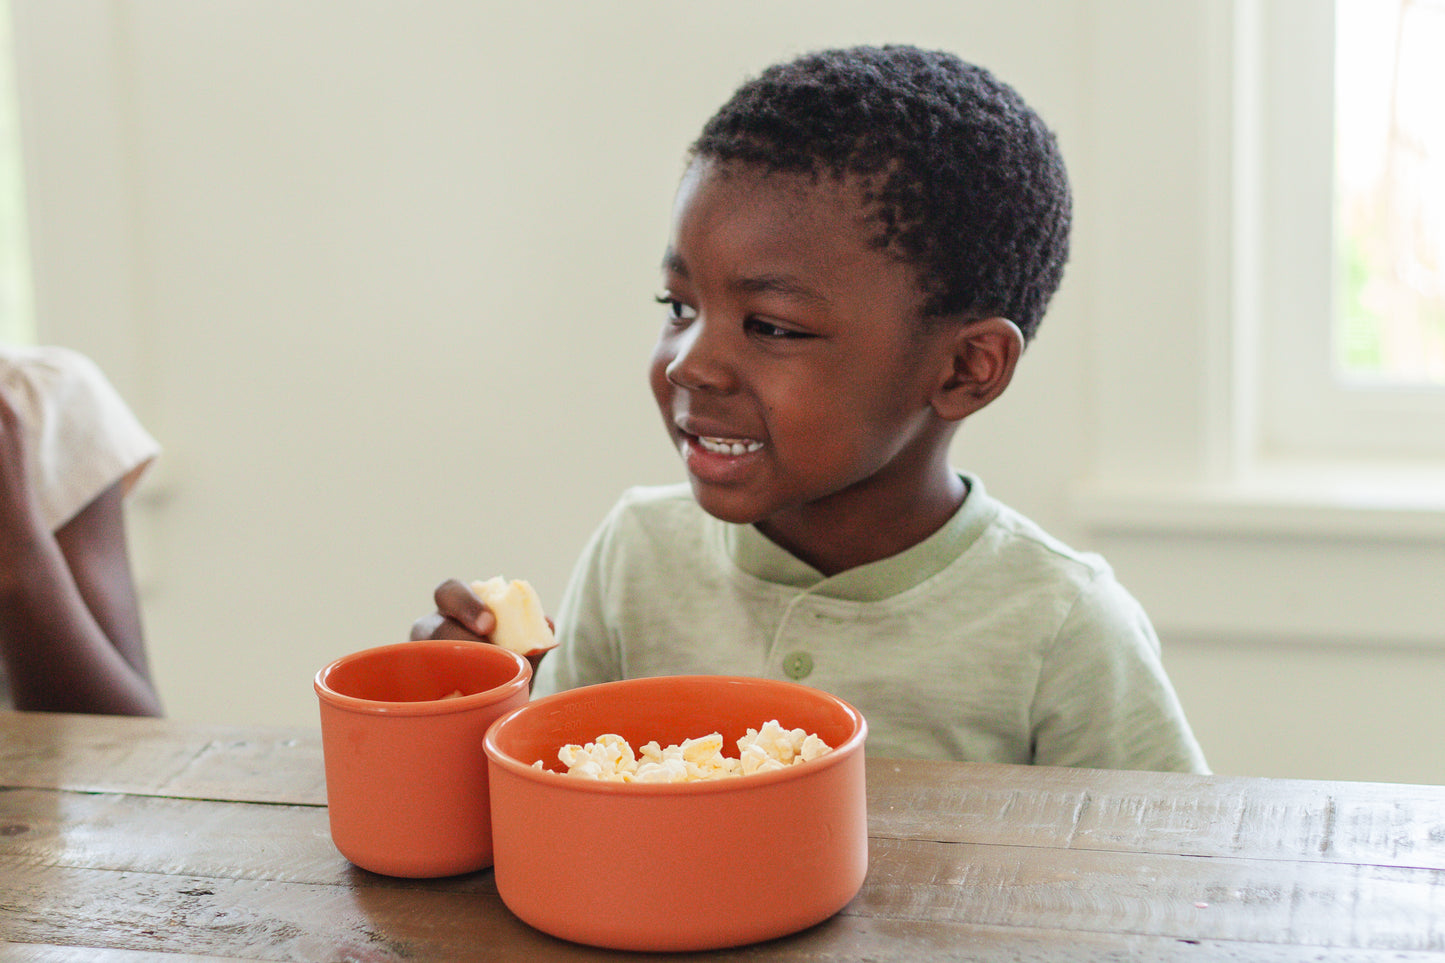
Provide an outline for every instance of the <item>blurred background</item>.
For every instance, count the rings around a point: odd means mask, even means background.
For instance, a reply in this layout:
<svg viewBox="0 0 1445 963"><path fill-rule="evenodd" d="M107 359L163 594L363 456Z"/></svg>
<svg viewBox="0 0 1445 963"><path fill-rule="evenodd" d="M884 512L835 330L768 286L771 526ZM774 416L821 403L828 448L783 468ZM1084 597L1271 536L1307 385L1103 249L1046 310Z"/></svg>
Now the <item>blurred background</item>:
<svg viewBox="0 0 1445 963"><path fill-rule="evenodd" d="M311 676L335 655L404 637L442 578L524 577L554 606L582 543L625 486L682 478L645 386L645 362L661 316L651 300L684 151L706 118L744 78L779 59L833 44L904 42L951 49L1011 82L1057 132L1076 190L1075 252L1062 288L1010 391L958 434L955 463L981 473L991 491L1075 546L1102 552L1155 619L1168 668L1212 764L1219 773L1445 783L1445 447L1429 288L1427 263L1411 341L1393 352L1364 307L1336 325L1334 180L1336 11L1323 0L931 0L799 2L526 4L496 0L10 0L4 159L11 187L0 213L9 251L4 338L66 344L96 357L166 449L130 511L153 668L169 715L217 722L315 724ZM1395 18L1378 36L1422 35L1438 1L1369 4ZM1420 212L1441 181L1438 146L1417 168L1399 208ZM1382 96L1404 103L1390 59Z"/></svg>

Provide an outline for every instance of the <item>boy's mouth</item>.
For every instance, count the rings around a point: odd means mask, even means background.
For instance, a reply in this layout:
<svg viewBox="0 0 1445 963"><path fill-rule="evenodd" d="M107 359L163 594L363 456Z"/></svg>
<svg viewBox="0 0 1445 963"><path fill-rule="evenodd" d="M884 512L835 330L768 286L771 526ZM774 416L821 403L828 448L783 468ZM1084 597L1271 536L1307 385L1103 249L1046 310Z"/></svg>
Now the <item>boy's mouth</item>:
<svg viewBox="0 0 1445 963"><path fill-rule="evenodd" d="M748 438L697 434L682 429L680 440L680 452L690 477L696 484L730 486L743 483L757 467L758 453L766 447L762 441Z"/></svg>
<svg viewBox="0 0 1445 963"><path fill-rule="evenodd" d="M762 442L750 439L741 439L701 436L693 436L696 440L698 445L706 451L716 454L737 456L757 451L763 447Z"/></svg>

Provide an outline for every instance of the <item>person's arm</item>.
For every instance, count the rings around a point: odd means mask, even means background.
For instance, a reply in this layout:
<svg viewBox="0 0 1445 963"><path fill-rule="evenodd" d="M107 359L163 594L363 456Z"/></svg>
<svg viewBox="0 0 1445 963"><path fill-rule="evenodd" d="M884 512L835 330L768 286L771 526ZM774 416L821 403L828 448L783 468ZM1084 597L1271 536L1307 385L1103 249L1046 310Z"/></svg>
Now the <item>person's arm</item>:
<svg viewBox="0 0 1445 963"><path fill-rule="evenodd" d="M1162 663L1159 640L1141 606L1110 576L1099 575L1076 599L1042 665L1033 711L1036 764L1104 768L1208 773L1208 767Z"/></svg>
<svg viewBox="0 0 1445 963"><path fill-rule="evenodd" d="M43 523L26 479L24 446L17 418L7 400L0 396L0 548L5 562L0 570L0 654L8 674L16 709L160 716L161 706L148 672L138 606L125 539L121 483L117 480L53 535Z"/></svg>

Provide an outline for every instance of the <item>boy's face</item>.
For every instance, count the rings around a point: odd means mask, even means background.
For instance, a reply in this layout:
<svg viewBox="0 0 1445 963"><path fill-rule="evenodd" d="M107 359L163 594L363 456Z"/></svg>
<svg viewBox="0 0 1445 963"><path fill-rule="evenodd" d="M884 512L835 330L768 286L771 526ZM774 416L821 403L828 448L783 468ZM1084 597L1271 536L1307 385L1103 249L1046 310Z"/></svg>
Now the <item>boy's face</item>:
<svg viewBox="0 0 1445 963"><path fill-rule="evenodd" d="M920 478L938 467L939 425L927 401L937 373L936 340L919 334L917 316L923 300L915 269L869 246L864 213L855 182L781 174L701 159L692 164L678 191L669 247L663 265L667 316L651 361L650 382L665 423L681 453L696 499L706 511L723 520L754 524L789 548L798 546L831 518L888 525L915 502Z"/></svg>

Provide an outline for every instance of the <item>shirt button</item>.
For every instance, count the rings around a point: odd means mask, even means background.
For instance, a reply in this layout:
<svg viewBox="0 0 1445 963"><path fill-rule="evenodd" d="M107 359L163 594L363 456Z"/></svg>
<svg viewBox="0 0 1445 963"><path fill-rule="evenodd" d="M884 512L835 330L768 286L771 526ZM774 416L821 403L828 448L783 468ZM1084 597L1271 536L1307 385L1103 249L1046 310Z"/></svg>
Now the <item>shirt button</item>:
<svg viewBox="0 0 1445 963"><path fill-rule="evenodd" d="M801 680L810 674L813 669L813 659L809 653L801 651L795 651L784 658L783 663L784 673L793 680Z"/></svg>

